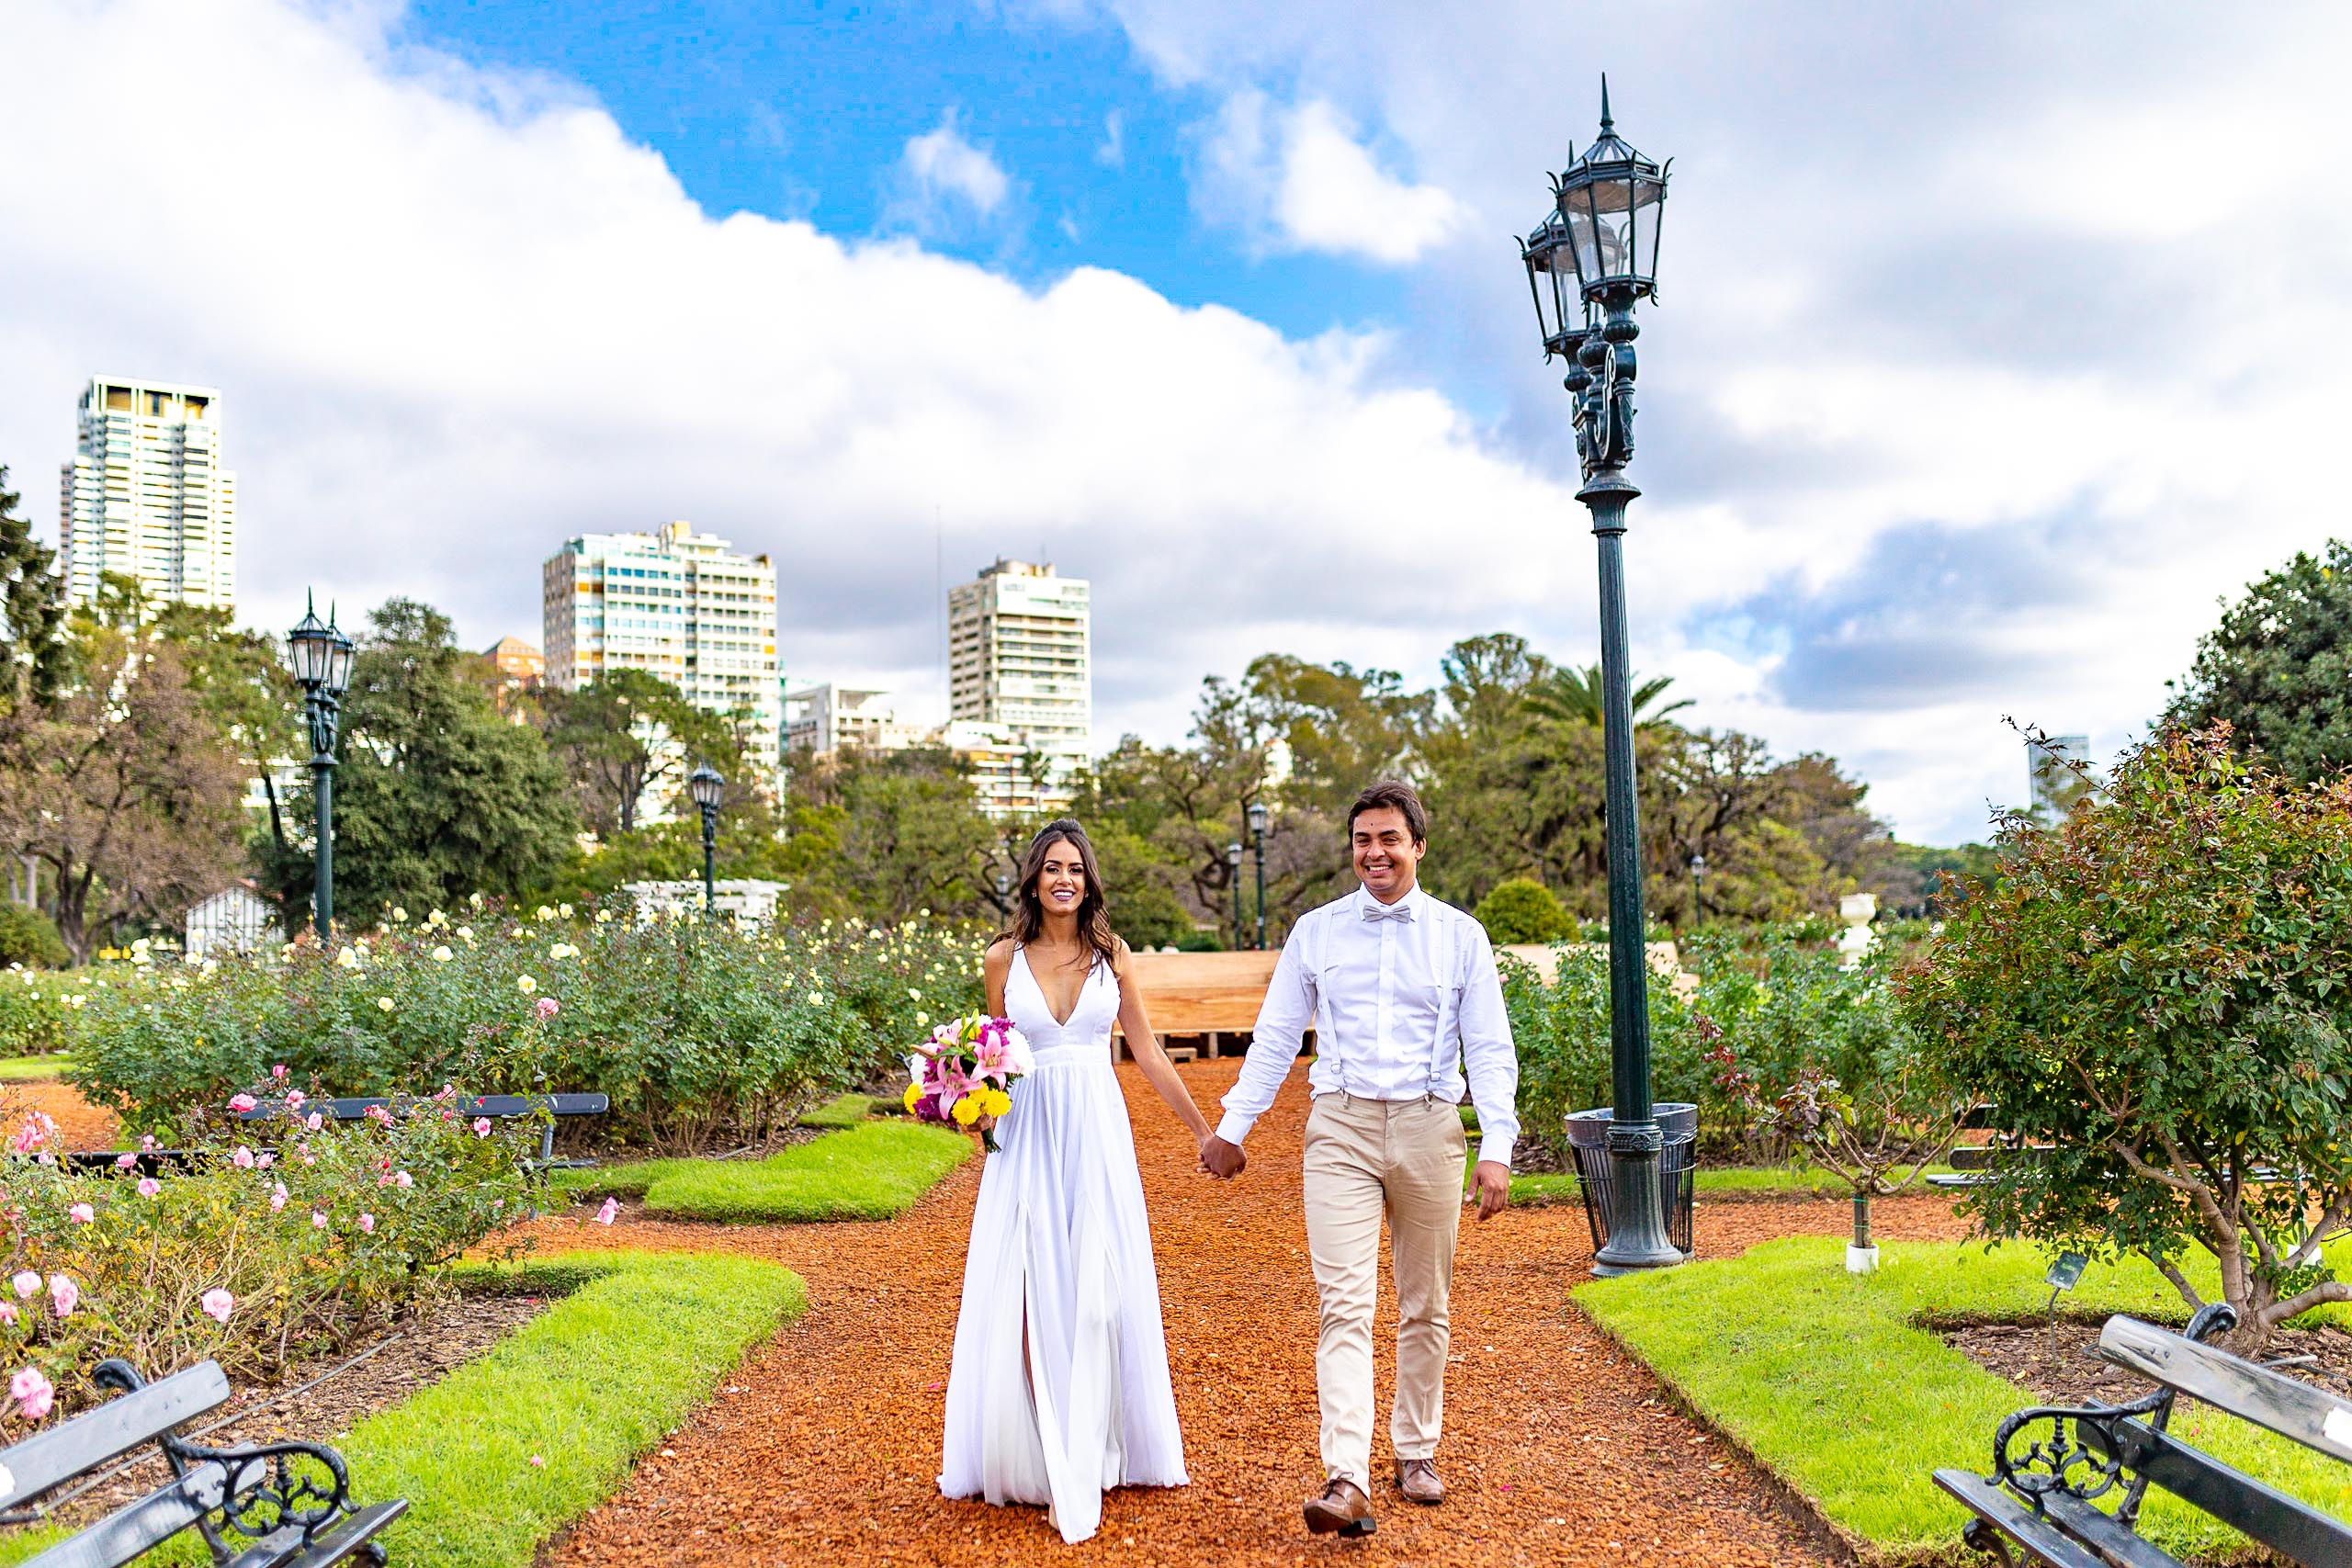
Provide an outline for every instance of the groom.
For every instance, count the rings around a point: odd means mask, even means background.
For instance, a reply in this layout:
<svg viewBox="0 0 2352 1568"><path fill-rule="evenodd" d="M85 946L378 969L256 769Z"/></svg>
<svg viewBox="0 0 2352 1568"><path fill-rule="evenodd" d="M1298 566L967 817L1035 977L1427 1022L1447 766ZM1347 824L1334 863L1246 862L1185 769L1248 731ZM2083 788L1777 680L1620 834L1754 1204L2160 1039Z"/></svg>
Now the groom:
<svg viewBox="0 0 2352 1568"><path fill-rule="evenodd" d="M1326 1486L1304 1506L1310 1531L1363 1537L1376 1528L1368 1494L1374 1390L1372 1337L1383 1213L1391 1224L1391 1268L1400 1314L1391 1429L1397 1490L1412 1503L1438 1505L1444 1493L1432 1459L1439 1441L1449 1335L1448 1299L1464 1187L1464 1133L1458 1111L1466 1075L1483 1133L1476 1179L1479 1220L1500 1213L1508 1199L1518 1066L1490 942L1476 920L1419 889L1416 870L1426 850L1427 813L1409 784L1384 780L1365 789L1349 812L1349 836L1359 890L1303 916L1284 944L1239 1076L1201 1161L1216 1177L1230 1178L1244 1167L1241 1141L1273 1102L1311 1021L1318 1032L1304 1150L1305 1215L1321 1310L1317 1365Z"/></svg>

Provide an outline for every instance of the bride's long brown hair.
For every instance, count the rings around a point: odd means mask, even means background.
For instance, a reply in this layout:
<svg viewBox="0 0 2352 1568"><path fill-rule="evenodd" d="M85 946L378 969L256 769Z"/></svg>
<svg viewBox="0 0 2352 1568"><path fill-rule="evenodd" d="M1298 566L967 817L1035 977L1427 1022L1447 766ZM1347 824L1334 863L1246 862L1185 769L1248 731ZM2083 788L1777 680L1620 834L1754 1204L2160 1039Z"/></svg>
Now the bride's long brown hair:
<svg viewBox="0 0 2352 1568"><path fill-rule="evenodd" d="M1019 873L1015 905L1006 930L1000 934L1025 946L1043 933L1045 916L1038 886L1047 852L1057 844L1066 842L1078 853L1085 882L1075 920L1082 945L1102 963L1116 964L1117 941L1107 914L1106 897L1094 852L1080 822L1066 817L1049 823L1036 834L1023 855Z"/></svg>

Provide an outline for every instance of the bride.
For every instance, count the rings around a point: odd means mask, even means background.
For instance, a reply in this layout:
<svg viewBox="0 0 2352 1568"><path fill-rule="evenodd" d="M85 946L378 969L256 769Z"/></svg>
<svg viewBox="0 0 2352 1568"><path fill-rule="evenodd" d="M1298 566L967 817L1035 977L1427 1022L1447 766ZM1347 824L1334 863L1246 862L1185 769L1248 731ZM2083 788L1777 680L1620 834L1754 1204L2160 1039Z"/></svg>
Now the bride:
<svg viewBox="0 0 2352 1568"><path fill-rule="evenodd" d="M1039 831L1024 856L1011 928L987 950L984 970L989 1012L1011 1019L1034 1046L1035 1069L1013 1082L977 1199L946 1401L941 1490L944 1495L1048 1506L1049 1519L1069 1543L1097 1532L1103 1489L1120 1485L1176 1486L1187 1482L1166 1353L1156 1275L1133 1137L1109 1043L1115 1018L1145 1077L1201 1145L1212 1133L1149 1029L1125 943L1112 932L1092 849L1077 821L1063 818Z"/></svg>

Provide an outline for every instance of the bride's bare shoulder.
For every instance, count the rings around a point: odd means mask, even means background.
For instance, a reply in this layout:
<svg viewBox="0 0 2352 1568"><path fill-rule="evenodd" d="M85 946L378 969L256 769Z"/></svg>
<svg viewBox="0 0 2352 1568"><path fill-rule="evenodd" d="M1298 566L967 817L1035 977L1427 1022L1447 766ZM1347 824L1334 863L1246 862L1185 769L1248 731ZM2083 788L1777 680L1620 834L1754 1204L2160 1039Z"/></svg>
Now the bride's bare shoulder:
<svg viewBox="0 0 2352 1568"><path fill-rule="evenodd" d="M991 977L1000 976L1008 970L1016 945L1010 934L996 938L984 952L984 973Z"/></svg>

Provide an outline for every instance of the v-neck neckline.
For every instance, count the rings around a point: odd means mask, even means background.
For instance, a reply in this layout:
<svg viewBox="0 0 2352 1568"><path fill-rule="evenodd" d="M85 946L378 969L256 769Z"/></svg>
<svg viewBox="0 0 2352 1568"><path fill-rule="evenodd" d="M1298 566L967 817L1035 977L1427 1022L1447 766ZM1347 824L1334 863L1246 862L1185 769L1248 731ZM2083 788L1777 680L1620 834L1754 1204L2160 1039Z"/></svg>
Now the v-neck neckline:
<svg viewBox="0 0 2352 1568"><path fill-rule="evenodd" d="M1085 991L1092 980L1093 968L1090 966L1071 1004L1067 1016L1056 1017L1050 996L1045 989L1043 981L1027 957L1027 946L1023 942L1019 950L1023 964L1048 1015L1057 1030L1068 1028L1078 1009L1083 1002Z"/></svg>

